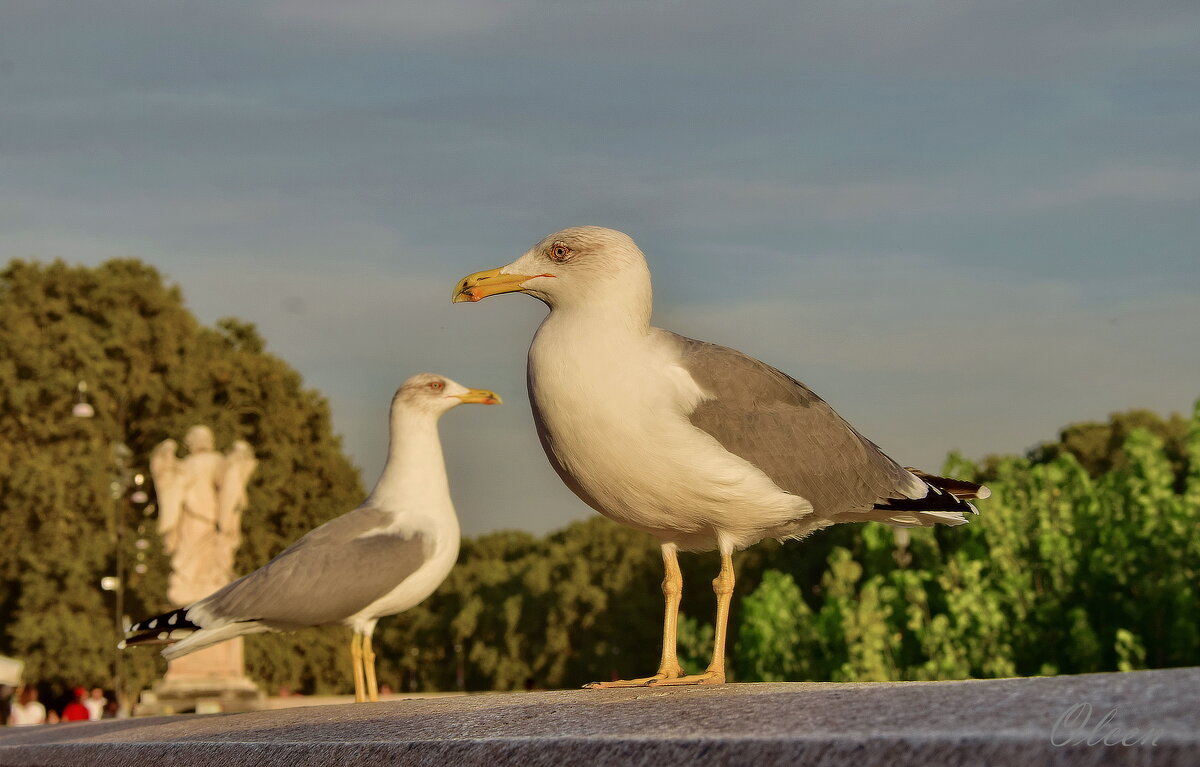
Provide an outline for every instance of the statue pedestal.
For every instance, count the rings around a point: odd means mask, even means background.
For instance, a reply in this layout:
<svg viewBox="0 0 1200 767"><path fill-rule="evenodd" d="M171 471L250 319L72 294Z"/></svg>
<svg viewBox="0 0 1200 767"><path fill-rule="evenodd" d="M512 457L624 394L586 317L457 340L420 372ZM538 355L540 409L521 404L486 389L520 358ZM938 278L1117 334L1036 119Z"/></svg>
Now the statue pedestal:
<svg viewBox="0 0 1200 767"><path fill-rule="evenodd" d="M136 715L150 715L193 712L198 713L236 712L260 709L265 698L255 683L245 676L243 637L237 637L214 646L197 651L169 662L167 671L163 679L155 684L152 691L143 692L135 711Z"/></svg>

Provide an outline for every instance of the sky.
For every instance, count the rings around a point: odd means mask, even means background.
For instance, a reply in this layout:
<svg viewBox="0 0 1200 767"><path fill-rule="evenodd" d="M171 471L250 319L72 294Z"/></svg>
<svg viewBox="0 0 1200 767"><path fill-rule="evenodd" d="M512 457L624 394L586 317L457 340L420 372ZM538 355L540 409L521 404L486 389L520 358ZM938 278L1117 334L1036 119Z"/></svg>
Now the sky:
<svg viewBox="0 0 1200 767"><path fill-rule="evenodd" d="M256 323L272 350L330 399L335 429L370 486L383 464L389 396L404 378L424 370L503 394L503 407L460 407L441 422L453 493L465 534L515 527L543 533L593 513L560 484L538 446L524 389L525 351L546 309L525 295L451 306L451 289L463 275L510 262L547 233L590 223L627 231L646 252L655 281L655 324L751 353L802 380L901 463L937 470L950 449L971 457L1023 451L1068 424L1135 407L1189 412L1200 391L1200 10L1194 0L1140 4L1111 0L810 0L803 2L569 2L252 0L63 2L5 0L0 7L0 263L15 258L92 263L135 256L159 268L205 324L229 315Z"/></svg>

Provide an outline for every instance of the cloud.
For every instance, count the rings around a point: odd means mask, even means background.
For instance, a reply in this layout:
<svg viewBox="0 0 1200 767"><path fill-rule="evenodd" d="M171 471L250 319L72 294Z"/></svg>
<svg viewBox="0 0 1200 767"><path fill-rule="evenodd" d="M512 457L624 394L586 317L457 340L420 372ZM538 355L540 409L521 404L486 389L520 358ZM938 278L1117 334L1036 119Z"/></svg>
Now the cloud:
<svg viewBox="0 0 1200 767"><path fill-rule="evenodd" d="M1067 184L1028 191L1017 201L1017 206L1035 209L1084 204L1104 200L1139 202L1200 202L1200 170L1172 167L1125 166L1103 168L1076 178Z"/></svg>
<svg viewBox="0 0 1200 767"><path fill-rule="evenodd" d="M270 22L299 27L326 36L339 33L352 34L356 39L368 38L379 41L428 43L434 41L441 43L465 41L492 33L505 21L520 15L527 4L481 0L442 0L436 3L414 2L377 2L373 0L344 0L333 4L316 0L273 0L263 5L262 14Z"/></svg>
<svg viewBox="0 0 1200 767"><path fill-rule="evenodd" d="M259 5L266 20L327 40L340 38L343 45L393 45L400 41L423 47L459 44L465 57L504 55L555 64L580 61L596 65L660 70L742 73L800 66L819 75L841 70L892 77L898 73L951 80L970 76L1032 82L1122 69L1147 53L1168 51L1177 63L1192 56L1194 8L1185 0L1157 4L1151 12L1116 0L1047 4L1030 0L997 4L986 0L868 0L852 3L823 0L800 4L782 1L742 3L736 6L714 0L563 4L547 0L497 3L463 0L430 5L416 2L377 3L360 0L332 5L307 0Z"/></svg>

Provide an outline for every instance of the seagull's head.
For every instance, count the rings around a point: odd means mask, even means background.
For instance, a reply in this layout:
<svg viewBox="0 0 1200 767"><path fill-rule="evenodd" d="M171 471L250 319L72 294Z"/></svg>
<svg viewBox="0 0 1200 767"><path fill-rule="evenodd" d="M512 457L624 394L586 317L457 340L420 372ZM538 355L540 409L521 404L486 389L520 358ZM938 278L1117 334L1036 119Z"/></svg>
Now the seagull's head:
<svg viewBox="0 0 1200 767"><path fill-rule="evenodd" d="M492 405L501 403L501 398L493 392L488 390L468 388L444 376L427 373L420 373L406 380L397 391L393 399L392 409L394 413L400 410L421 412L437 416L461 404L471 403Z"/></svg>
<svg viewBox="0 0 1200 767"><path fill-rule="evenodd" d="M459 282L452 297L453 302L476 302L494 294L523 292L541 300L553 309L581 305L594 305L600 302L645 303L648 317L650 294L650 276L644 255L629 236L616 230L593 226L568 228L547 236L515 261L506 266L469 275Z"/></svg>

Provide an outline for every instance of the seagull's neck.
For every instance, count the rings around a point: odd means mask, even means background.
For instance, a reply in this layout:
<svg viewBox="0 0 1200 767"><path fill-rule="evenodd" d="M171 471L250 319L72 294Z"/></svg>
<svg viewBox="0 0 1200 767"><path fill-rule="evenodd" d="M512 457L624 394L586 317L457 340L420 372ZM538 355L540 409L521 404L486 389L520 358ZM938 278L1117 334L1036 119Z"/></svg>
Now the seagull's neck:
<svg viewBox="0 0 1200 767"><path fill-rule="evenodd" d="M652 295L649 282L629 282L623 283L617 282L596 286L584 300L561 303L553 306L547 321L569 325L575 328L590 327L611 336L643 337L649 333L652 308Z"/></svg>
<svg viewBox="0 0 1200 767"><path fill-rule="evenodd" d="M438 414L394 406L391 416L388 457L381 475L365 504L382 509L399 512L412 509L430 513L454 513L450 498L447 475L437 427Z"/></svg>

